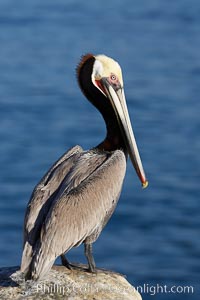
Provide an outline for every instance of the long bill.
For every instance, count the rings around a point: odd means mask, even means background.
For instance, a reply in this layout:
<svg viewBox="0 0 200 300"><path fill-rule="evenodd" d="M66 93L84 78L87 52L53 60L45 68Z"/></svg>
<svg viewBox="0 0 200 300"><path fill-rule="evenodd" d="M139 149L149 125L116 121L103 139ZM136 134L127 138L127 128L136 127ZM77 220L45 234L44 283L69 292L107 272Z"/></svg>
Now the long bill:
<svg viewBox="0 0 200 300"><path fill-rule="evenodd" d="M105 92L111 103L117 117L122 135L129 154L130 158L138 176L142 184L142 187L145 188L148 186L148 182L144 171L139 153L137 145L132 128L126 102L124 91L122 87L115 88L112 84L110 84L106 77L101 79L101 84L103 87Z"/></svg>

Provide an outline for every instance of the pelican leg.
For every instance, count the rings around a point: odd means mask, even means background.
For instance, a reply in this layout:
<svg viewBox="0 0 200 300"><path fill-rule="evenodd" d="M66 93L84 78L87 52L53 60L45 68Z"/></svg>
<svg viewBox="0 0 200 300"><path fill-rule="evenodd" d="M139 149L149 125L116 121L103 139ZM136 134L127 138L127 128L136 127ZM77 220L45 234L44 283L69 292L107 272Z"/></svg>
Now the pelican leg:
<svg viewBox="0 0 200 300"><path fill-rule="evenodd" d="M61 255L60 256L62 265L66 267L70 270L82 270L83 268L81 264L80 265L78 264L73 264L68 261L64 254L63 254Z"/></svg>
<svg viewBox="0 0 200 300"><path fill-rule="evenodd" d="M92 243L88 244L85 243L84 245L85 249L85 255L87 259L89 267L88 269L90 271L88 272L95 273L96 266L95 263L94 258L92 252Z"/></svg>
<svg viewBox="0 0 200 300"><path fill-rule="evenodd" d="M70 270L72 270L72 266L71 265L63 253L61 256L60 255L62 265L66 267Z"/></svg>

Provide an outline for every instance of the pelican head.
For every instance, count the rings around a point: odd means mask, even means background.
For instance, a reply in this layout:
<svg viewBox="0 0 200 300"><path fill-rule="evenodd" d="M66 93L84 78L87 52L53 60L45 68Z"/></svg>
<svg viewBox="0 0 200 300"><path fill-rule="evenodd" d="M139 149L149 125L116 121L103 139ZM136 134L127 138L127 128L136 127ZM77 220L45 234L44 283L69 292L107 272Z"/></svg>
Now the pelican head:
<svg viewBox="0 0 200 300"><path fill-rule="evenodd" d="M148 184L142 164L136 142L133 132L127 107L126 102L123 85L123 79L120 65L113 59L104 55L95 55L89 54L83 57L77 69L77 75L80 87L86 96L101 112L106 122L112 127L111 122L108 118L109 118L105 111L111 110L114 112L115 118L125 145L127 151L138 176L144 189Z"/></svg>

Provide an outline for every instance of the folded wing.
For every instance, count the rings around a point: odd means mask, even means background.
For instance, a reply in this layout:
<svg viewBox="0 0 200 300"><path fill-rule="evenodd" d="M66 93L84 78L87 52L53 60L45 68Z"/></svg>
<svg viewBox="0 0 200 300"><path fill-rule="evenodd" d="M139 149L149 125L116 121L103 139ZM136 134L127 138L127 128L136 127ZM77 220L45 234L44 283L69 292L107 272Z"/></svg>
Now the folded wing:
<svg viewBox="0 0 200 300"><path fill-rule="evenodd" d="M121 189L125 174L126 164L126 160L123 152L119 150L109 153L104 152L98 153L92 150L87 152L83 152L64 179L45 219L40 232L40 236L34 246L34 251L29 271L29 276L34 279L42 278L49 270L58 256L68 251L73 247L82 243L95 232L101 232L102 228L110 217L116 205Z"/></svg>
<svg viewBox="0 0 200 300"><path fill-rule="evenodd" d="M37 240L40 235L41 227L58 191L60 185L67 174L68 174L74 163L80 155L83 150L80 146L75 146L68 151L54 163L54 164L48 171L36 186L34 189L27 207L25 215L24 226L24 247L22 256L21 267L21 272L26 272L30 265L33 253L33 248Z"/></svg>

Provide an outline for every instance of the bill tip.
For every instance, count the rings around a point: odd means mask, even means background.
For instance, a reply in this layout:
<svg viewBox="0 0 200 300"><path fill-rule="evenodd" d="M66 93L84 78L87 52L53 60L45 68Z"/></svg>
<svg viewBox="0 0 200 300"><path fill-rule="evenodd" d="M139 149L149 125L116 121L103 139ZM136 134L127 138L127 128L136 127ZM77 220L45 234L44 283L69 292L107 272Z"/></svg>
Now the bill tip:
<svg viewBox="0 0 200 300"><path fill-rule="evenodd" d="M146 179L146 181L142 183L142 188L144 189L148 187L148 181Z"/></svg>

